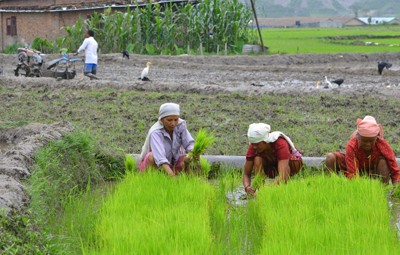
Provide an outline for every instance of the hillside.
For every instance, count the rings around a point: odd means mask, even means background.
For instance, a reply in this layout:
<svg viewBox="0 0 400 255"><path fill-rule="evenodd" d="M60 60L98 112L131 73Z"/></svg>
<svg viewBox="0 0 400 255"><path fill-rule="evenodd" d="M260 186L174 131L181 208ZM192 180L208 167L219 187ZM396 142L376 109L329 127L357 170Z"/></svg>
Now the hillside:
<svg viewBox="0 0 400 255"><path fill-rule="evenodd" d="M394 0L379 1L373 0L255 0L256 8L258 17L278 17L301 16L381 16L393 16L400 17L400 0ZM242 0L242 2L250 3L250 0Z"/></svg>

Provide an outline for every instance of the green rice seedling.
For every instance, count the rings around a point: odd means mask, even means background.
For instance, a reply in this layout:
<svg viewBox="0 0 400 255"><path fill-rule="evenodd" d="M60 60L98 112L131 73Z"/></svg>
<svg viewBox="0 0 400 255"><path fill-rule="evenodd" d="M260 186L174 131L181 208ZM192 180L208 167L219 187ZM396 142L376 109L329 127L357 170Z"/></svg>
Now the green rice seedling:
<svg viewBox="0 0 400 255"><path fill-rule="evenodd" d="M98 221L99 211L102 205L103 200L106 199L106 194L111 193L113 189L113 185L107 184L86 191L75 197L71 196L64 204L62 213L47 227L53 237L51 241L51 246L57 251L52 254L81 254L82 244L90 246L96 242L96 225Z"/></svg>
<svg viewBox="0 0 400 255"><path fill-rule="evenodd" d="M263 29L261 30L263 41L267 43L270 53L300 54L315 53L326 53L331 54L335 53L354 52L362 53L373 52L393 52L397 51L398 39L397 37L400 30L400 26L366 26L362 27L326 28L281 28ZM371 41L378 43L376 46L370 46L364 42ZM360 44L361 41L365 43Z"/></svg>
<svg viewBox="0 0 400 255"><path fill-rule="evenodd" d="M400 185L395 185L397 186L391 187L392 191L391 189L391 195L396 198L400 198Z"/></svg>
<svg viewBox="0 0 400 255"><path fill-rule="evenodd" d="M209 210L210 205L214 204L215 196L214 188L203 179L192 176L182 175L172 178L156 171L150 171L142 174L128 172L125 179L118 185L113 193L107 198L99 215L100 219L96 228L97 243L96 248L84 247L82 254L216 254L210 225Z"/></svg>
<svg viewBox="0 0 400 255"><path fill-rule="evenodd" d="M255 175L252 181L252 187L256 189L256 190L260 189L264 182L265 177L266 178L264 174L260 173Z"/></svg>
<svg viewBox="0 0 400 255"><path fill-rule="evenodd" d="M125 164L126 172L132 172L137 169L137 165L135 160L134 159L132 155L128 154L126 154L125 157Z"/></svg>
<svg viewBox="0 0 400 255"><path fill-rule="evenodd" d="M211 165L204 157L200 156L200 165L203 176L208 176L209 172L210 174L211 169Z"/></svg>
<svg viewBox="0 0 400 255"><path fill-rule="evenodd" d="M303 179L292 180L285 185L264 186L259 190L254 205L260 215L259 219L265 230L260 254L400 254L400 248L395 229L390 226L390 215L388 209L387 191L380 181L367 178L356 178L350 181L342 176L321 174Z"/></svg>
<svg viewBox="0 0 400 255"><path fill-rule="evenodd" d="M200 129L197 134L195 138L195 142L193 150L189 152L184 161L184 167L188 169L189 169L190 172L195 173L199 173L201 170L200 155L204 153L207 148L214 142L215 138L213 134L208 134L206 130L204 129Z"/></svg>
<svg viewBox="0 0 400 255"><path fill-rule="evenodd" d="M242 173L233 169L224 169L223 173L219 175L217 181L213 184L216 186L217 200L218 204L212 208L210 213L212 228L215 238L215 242L217 246L218 254L257 254L260 247L260 239L263 229L261 224L258 224L258 216L254 208L246 206L246 203L250 203L253 201L248 201L242 196L244 191L241 185L242 177Z"/></svg>

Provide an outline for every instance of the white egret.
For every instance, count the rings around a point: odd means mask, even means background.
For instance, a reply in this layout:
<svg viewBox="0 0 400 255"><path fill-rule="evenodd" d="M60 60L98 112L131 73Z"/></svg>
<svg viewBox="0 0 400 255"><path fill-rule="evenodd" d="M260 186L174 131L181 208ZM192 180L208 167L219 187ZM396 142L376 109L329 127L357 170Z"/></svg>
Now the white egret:
<svg viewBox="0 0 400 255"><path fill-rule="evenodd" d="M327 76L325 76L325 83L326 83L324 87L325 88L330 88L328 87L333 88L333 86L331 82L327 79Z"/></svg>
<svg viewBox="0 0 400 255"><path fill-rule="evenodd" d="M139 79L141 79L143 81L150 81L150 80L147 76L149 72L150 66L151 65L153 64L151 62L147 62L146 66L143 70Z"/></svg>

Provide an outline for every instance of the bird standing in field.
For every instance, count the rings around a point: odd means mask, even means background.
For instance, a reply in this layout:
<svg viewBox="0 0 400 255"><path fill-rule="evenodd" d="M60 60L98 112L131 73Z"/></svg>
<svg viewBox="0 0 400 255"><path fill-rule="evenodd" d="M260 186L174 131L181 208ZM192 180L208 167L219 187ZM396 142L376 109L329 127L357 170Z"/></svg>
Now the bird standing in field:
<svg viewBox="0 0 400 255"><path fill-rule="evenodd" d="M147 76L149 73L150 66L153 64L151 62L147 62L146 66L143 70L139 79L143 81L150 81L150 80Z"/></svg>
<svg viewBox="0 0 400 255"><path fill-rule="evenodd" d="M331 83L335 83L336 84L340 87L340 86L344 81L344 79L334 79L336 80L332 80Z"/></svg>
<svg viewBox="0 0 400 255"><path fill-rule="evenodd" d="M386 61L379 61L378 64L378 72L381 76L384 68L388 69L393 66L392 65L392 64Z"/></svg>
<svg viewBox="0 0 400 255"><path fill-rule="evenodd" d="M125 58L129 59L130 55L129 57L129 52L127 50L123 50L122 53L122 57Z"/></svg>
<svg viewBox="0 0 400 255"><path fill-rule="evenodd" d="M326 88L332 88L333 86L331 82L327 79L327 76L325 76L325 84L324 88L328 89Z"/></svg>

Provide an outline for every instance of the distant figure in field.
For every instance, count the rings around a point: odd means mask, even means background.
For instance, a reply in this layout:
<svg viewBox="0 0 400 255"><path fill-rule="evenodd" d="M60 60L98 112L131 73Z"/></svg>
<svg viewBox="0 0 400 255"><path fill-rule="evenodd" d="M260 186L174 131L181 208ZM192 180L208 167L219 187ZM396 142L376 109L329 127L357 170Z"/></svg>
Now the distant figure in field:
<svg viewBox="0 0 400 255"><path fill-rule="evenodd" d="M297 149L289 137L279 131L271 132L271 128L270 125L263 123L254 123L249 126L247 135L249 143L246 155L246 160L244 168L243 181L244 188L247 194L254 195L256 191L254 187L251 184L251 178L253 171L255 175L260 174L265 174L268 178L273 178L277 177L276 184L282 182L286 183L290 176L297 174L300 170L303 164L302 155Z"/></svg>
<svg viewBox="0 0 400 255"><path fill-rule="evenodd" d="M386 140L384 140L382 126L378 124L375 118L371 116L366 116L362 119L358 119L356 123L357 129L353 132L347 144L345 153L341 152L333 152L328 154L326 158L326 165L328 169L338 172L343 171L345 175L350 179L357 175L357 174L370 176L374 178L378 178L384 183L388 184L390 179L395 186L400 182L400 171L393 150Z"/></svg>
<svg viewBox="0 0 400 255"><path fill-rule="evenodd" d="M78 49L76 54L78 54L82 51L85 51L85 63L84 74L92 79L97 79L96 75L97 71L98 56L97 54L98 44L96 40L94 38L94 33L92 30L88 30L85 35L85 39L82 44Z"/></svg>
<svg viewBox="0 0 400 255"><path fill-rule="evenodd" d="M139 171L144 171L149 168L156 168L161 167L169 176L174 176L183 170L182 168L184 160L187 154L193 149L195 141L186 127L186 121L180 118L180 108L178 104L172 103L165 103L160 106L158 121L152 126L148 132L140 157Z"/></svg>

